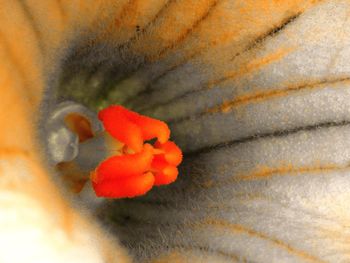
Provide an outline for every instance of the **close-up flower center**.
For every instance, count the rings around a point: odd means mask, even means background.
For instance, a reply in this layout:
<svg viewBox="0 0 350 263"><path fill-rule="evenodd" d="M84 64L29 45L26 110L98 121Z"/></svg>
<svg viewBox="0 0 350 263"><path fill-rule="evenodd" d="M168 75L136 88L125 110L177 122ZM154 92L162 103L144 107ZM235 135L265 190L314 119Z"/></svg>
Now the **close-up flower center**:
<svg viewBox="0 0 350 263"><path fill-rule="evenodd" d="M0 262L16 262L128 263L133 261L142 263L263 262L349 262L350 179L350 19L350 2L345 0L26 0L5 0L0 3L0 119L2 126L0 135Z"/></svg>
<svg viewBox="0 0 350 263"><path fill-rule="evenodd" d="M175 181L178 175L177 166L181 163L182 157L181 151L174 142L169 141L170 131L168 127L164 122L147 117L128 110L121 106L111 106L98 113L98 120L92 111L76 103L70 102L64 102L57 105L48 119L47 132L47 138L52 160L57 159L57 152L61 153L61 160L56 160L55 167L74 192L80 192L90 178L95 194L99 197L118 198L133 197L145 194L154 186L166 185ZM92 130L92 121L95 127L103 125L104 129L98 130ZM146 142L153 139L157 139L153 145Z"/></svg>

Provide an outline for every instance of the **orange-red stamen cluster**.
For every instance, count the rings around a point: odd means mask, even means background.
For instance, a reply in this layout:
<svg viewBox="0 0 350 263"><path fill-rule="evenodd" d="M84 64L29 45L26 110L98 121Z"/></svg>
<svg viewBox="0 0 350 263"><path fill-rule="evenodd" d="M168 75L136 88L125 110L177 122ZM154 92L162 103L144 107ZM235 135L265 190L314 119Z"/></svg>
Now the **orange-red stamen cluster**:
<svg viewBox="0 0 350 263"><path fill-rule="evenodd" d="M164 122L141 115L135 112L130 111L121 106L112 106L100 111L98 117L102 122L107 132L113 137L124 144L124 148L122 155L113 156L101 162L94 172L92 176L93 187L97 196L115 198L132 197L142 195L149 191L155 184L156 186L170 184L176 180L178 173L177 166L182 162L182 153L178 146L173 142L169 141L170 131L168 127ZM156 138L158 138L154 145L143 142ZM129 154L130 150L134 153Z"/></svg>

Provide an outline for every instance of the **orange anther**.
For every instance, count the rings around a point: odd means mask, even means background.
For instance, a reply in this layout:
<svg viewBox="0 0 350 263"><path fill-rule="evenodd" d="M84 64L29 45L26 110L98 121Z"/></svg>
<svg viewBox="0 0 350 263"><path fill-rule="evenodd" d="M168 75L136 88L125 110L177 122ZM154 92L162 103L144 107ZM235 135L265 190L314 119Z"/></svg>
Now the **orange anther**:
<svg viewBox="0 0 350 263"><path fill-rule="evenodd" d="M132 197L144 194L151 189L153 185L163 185L171 183L176 180L178 173L177 166L182 162L182 153L175 143L168 141L170 135L170 131L168 127L164 122L144 116L126 109L121 106L111 106L99 112L99 118L103 123L107 132L113 137L125 144L125 146L121 155L111 157L101 163L92 174L91 179L97 196L120 198L125 197ZM157 137L156 145L145 144L143 142Z"/></svg>
<svg viewBox="0 0 350 263"><path fill-rule="evenodd" d="M137 113L125 110L126 115L131 121L139 126L142 132L143 138L144 140L148 140L152 139L156 137L161 143L165 143L169 139L170 135L170 131L167 125L163 122L162 121L143 116Z"/></svg>
<svg viewBox="0 0 350 263"><path fill-rule="evenodd" d="M156 142L155 145L156 149L159 149L163 151L164 153L164 157L168 163L173 165L176 166L180 164L182 160L182 153L180 149L174 142L168 141L163 144L159 143L161 142Z"/></svg>
<svg viewBox="0 0 350 263"><path fill-rule="evenodd" d="M165 143L169 139L170 131L168 127L164 122L144 116L134 112L128 110L121 106L111 106L99 112L99 118L104 124L106 129L110 134L136 151L140 151L142 147L142 141L157 138L161 143ZM135 137L136 135L137 141L137 145L134 145L135 141L131 140L131 137Z"/></svg>
<svg viewBox="0 0 350 263"><path fill-rule="evenodd" d="M178 175L178 170L176 167L172 166L167 166L161 171L163 172L157 172L154 174L155 180L154 185L158 186L162 185L166 185L174 182L176 179Z"/></svg>
<svg viewBox="0 0 350 263"><path fill-rule="evenodd" d="M129 198L145 194L147 192L151 189L154 183L154 177L152 173L148 172L148 173L122 178L118 180L107 180L97 183L93 182L93 187L97 196L101 197L114 198L122 198L129 197Z"/></svg>
<svg viewBox="0 0 350 263"><path fill-rule="evenodd" d="M102 181L123 178L123 177L134 176L138 175L150 170L151 166L151 162L153 158L153 148L150 144L145 144L144 148L141 152L133 154L124 155L116 156L111 157L104 161L96 168L96 174L99 176L94 179L95 183Z"/></svg>
<svg viewBox="0 0 350 263"><path fill-rule="evenodd" d="M107 132L111 134L111 136L122 142L132 149L136 152L141 152L143 143L143 138L141 130L139 126L129 120L125 115L125 113L121 106L111 106L99 112L98 117L102 121L105 128Z"/></svg>
<svg viewBox="0 0 350 263"><path fill-rule="evenodd" d="M169 164L164 158L164 156L155 156L152 162L152 170L154 173L155 179L155 183L154 183L156 186L169 184L175 181L177 177L178 173L178 169L174 166Z"/></svg>

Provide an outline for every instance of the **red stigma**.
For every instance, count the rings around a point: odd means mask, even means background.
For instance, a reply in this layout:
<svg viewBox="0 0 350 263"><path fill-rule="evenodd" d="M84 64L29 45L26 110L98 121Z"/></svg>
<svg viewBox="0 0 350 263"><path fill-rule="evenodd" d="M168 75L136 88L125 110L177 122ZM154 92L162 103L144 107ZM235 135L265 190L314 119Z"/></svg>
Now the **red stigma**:
<svg viewBox="0 0 350 263"><path fill-rule="evenodd" d="M97 196L101 197L116 198L133 197L145 194L155 185L157 186L169 184L176 180L178 173L177 166L182 162L182 153L179 147L175 143L168 141L170 136L170 131L166 123L137 113L129 110L121 106L111 106L99 112L98 117L102 122L107 132L114 138L125 144L122 155L113 156L100 163L91 176L93 187ZM152 145L144 142L155 138L158 140ZM135 153L129 154L130 150Z"/></svg>

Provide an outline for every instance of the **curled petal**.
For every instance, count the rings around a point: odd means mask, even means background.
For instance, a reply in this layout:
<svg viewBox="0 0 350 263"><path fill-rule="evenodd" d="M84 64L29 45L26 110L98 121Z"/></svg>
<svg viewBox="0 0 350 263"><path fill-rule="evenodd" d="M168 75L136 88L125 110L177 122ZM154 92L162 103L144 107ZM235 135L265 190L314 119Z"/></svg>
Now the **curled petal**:
<svg viewBox="0 0 350 263"><path fill-rule="evenodd" d="M97 196L101 197L114 198L123 198L127 197L129 198L137 196L143 195L149 191L152 187L154 183L154 176L149 172L141 175L127 177L116 180L106 180L99 183L92 182L94 190Z"/></svg>
<svg viewBox="0 0 350 263"><path fill-rule="evenodd" d="M94 135L92 131L92 129L91 124L87 118L79 114L75 113L69 113L65 118L65 122L71 131L78 135L79 141L80 142L86 141L88 139L92 138Z"/></svg>
<svg viewBox="0 0 350 263"><path fill-rule="evenodd" d="M105 128L113 137L122 142L136 152L140 152L142 150L143 142L143 137L142 132L139 126L131 121L125 116L125 112L123 107L119 106L111 106L99 112L98 117L102 121Z"/></svg>
<svg viewBox="0 0 350 263"><path fill-rule="evenodd" d="M145 144L143 149L140 153L116 156L114 156L109 158L101 163L97 168L93 177L93 181L97 183L108 180L113 180L131 176L136 176L150 170L153 157L153 148L150 144Z"/></svg>
<svg viewBox="0 0 350 263"><path fill-rule="evenodd" d="M166 161L170 164L174 166L178 166L181 163L182 159L182 152L178 146L173 142L169 141L165 142L167 143L161 144L160 142L156 142L155 146L157 150L158 149L162 150L164 153L164 157Z"/></svg>

